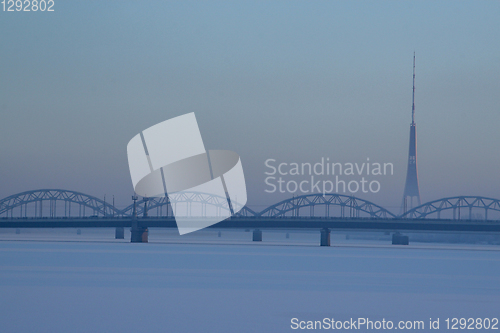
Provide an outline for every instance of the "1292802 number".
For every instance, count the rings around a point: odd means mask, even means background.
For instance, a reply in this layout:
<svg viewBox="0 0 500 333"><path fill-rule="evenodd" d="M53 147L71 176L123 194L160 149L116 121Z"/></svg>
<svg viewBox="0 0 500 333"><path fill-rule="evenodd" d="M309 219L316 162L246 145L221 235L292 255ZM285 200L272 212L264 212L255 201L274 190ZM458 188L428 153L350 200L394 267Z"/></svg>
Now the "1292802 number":
<svg viewBox="0 0 500 333"><path fill-rule="evenodd" d="M54 4L55 6L54 0L2 0L1 2L3 11L11 12L18 11L22 11L26 12L31 11L37 12L35 11L54 11Z"/></svg>
<svg viewBox="0 0 500 333"><path fill-rule="evenodd" d="M457 330L458 329L464 329L471 330L475 329L480 330L484 329L489 330L487 329L497 330L499 329L498 325L499 321L498 318L448 318L445 320L447 325L447 329Z"/></svg>

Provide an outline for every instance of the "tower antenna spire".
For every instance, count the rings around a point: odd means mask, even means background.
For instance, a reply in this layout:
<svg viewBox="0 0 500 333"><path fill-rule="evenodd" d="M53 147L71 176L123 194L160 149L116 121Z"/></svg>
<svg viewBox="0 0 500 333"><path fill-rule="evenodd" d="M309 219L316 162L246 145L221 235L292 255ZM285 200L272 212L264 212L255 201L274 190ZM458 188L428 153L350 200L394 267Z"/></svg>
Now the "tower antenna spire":
<svg viewBox="0 0 500 333"><path fill-rule="evenodd" d="M407 175L403 197L403 202L402 206L403 210L403 214L407 212L407 208L413 208L413 198L415 197L419 206L421 204L420 197L418 178L417 163L417 139L415 119L415 105L414 101L415 93L415 53L414 51L413 64L413 85L412 108L412 122L410 126L410 134L409 147L408 162ZM409 197L410 198L409 207L407 200Z"/></svg>
<svg viewBox="0 0 500 333"><path fill-rule="evenodd" d="M414 103L415 97L415 53L414 51L413 64L413 84L412 101L412 125L416 124L415 123L415 101Z"/></svg>

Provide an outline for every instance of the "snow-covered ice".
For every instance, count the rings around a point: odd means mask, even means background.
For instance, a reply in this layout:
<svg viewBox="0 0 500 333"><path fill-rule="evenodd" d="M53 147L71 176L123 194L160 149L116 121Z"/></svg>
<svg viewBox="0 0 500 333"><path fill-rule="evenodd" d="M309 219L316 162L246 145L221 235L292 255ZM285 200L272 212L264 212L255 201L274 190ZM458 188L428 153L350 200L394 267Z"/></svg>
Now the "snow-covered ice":
<svg viewBox="0 0 500 333"><path fill-rule="evenodd" d="M1 233L0 238L0 332L290 332L292 317L307 321L333 318L340 320L363 317L373 320L423 320L427 326L430 318L440 318L441 330L445 331L444 320L449 317L500 318L500 246L493 246L412 244L408 246L392 246L387 242L341 240L333 235L331 247L318 247L319 234L290 233L290 239L285 239L282 233L264 233L264 243L250 242L251 233L240 231L222 231L222 238L213 229L189 238L182 238L167 231L152 231L149 244L134 244L112 239L112 231L83 229L79 237L72 231Z"/></svg>

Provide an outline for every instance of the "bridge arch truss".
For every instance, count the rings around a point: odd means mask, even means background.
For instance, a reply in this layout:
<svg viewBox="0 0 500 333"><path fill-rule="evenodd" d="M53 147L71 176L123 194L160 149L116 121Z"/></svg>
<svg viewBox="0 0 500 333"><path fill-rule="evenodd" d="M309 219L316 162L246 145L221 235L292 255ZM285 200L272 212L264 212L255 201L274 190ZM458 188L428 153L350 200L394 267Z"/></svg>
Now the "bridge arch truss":
<svg viewBox="0 0 500 333"><path fill-rule="evenodd" d="M144 216L147 211L147 216L166 217L173 217L172 206L176 209L185 209L191 211L192 216L208 217L221 216L223 212L226 213L230 211L229 205L226 197L221 197L199 192L184 192L180 193L174 193L166 197L159 197L143 198L136 202L136 212L137 216ZM258 215L252 210L246 206L234 215L248 217ZM134 204L133 203L119 213L123 216L132 216Z"/></svg>
<svg viewBox="0 0 500 333"><path fill-rule="evenodd" d="M386 209L369 201L357 198L352 196L348 196L337 194L312 194L294 197L287 199L268 207L258 214L259 217L305 217L300 211L309 208L309 214L305 213L311 217L323 217L327 218L332 217L351 218L358 218L362 217L375 218L393 218L396 216ZM324 211L316 215L318 206L323 206ZM335 215L333 208L339 208Z"/></svg>
<svg viewBox="0 0 500 333"><path fill-rule="evenodd" d="M443 198L425 203L410 210L401 216L401 218L421 219L430 218L435 218L439 219L443 218L441 213L452 213L452 219L455 220L465 219L472 220L489 220L492 216L488 213L495 212L495 215L500 216L500 200L492 198L477 196L457 196L453 197ZM484 213L484 215L478 214L474 215L473 213L478 211Z"/></svg>
<svg viewBox="0 0 500 333"><path fill-rule="evenodd" d="M79 192L57 189L42 189L38 190L28 191L9 196L0 201L0 216L7 217L18 217L22 218L33 217L41 218L46 217L54 218L59 217L76 217L97 216L106 217L119 215L120 211L105 201L95 197Z"/></svg>
<svg viewBox="0 0 500 333"><path fill-rule="evenodd" d="M400 216L396 216L386 209L369 201L350 196L335 194L310 194L290 198L269 206L260 212L256 212L246 206L234 215L238 217L253 217L276 218L282 217L351 218L399 218L422 219L426 218L464 220L500 220L500 199L477 196L460 196L444 198L425 203L412 209ZM48 217L52 218L63 217L87 217L91 216L104 217L130 217L133 213L133 203L122 210L117 209L111 204L96 197L79 192L57 189L41 189L15 194L0 200L0 217L21 218L33 217L37 218ZM136 211L138 216L144 216L146 206L148 216L167 217L173 217L172 208L181 205L187 209L196 208L192 216L218 216L230 210L227 198L198 192L182 192L169 197L155 198L143 198L136 202Z"/></svg>

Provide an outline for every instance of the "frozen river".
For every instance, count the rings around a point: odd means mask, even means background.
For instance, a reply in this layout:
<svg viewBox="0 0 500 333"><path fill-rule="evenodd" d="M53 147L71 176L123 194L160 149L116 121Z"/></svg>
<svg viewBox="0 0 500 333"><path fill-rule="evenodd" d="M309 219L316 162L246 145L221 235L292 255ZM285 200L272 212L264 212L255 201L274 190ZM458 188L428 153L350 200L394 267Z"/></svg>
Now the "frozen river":
<svg viewBox="0 0 500 333"><path fill-rule="evenodd" d="M113 230L84 230L80 236L71 231L38 231L0 234L0 332L295 332L292 322L322 321L326 318L342 321L364 318L374 321L410 322L424 321L424 331L429 331L429 320L440 319L440 331L446 331L446 318L500 318L500 246L448 245L412 243L408 246L391 246L388 241L364 240L350 240L332 235L332 247L318 247L319 233L303 234L290 232L288 239L281 233L264 233L264 243L251 243L251 233L222 231L220 236L212 230L183 238L167 231L152 231L149 244L133 244L112 239Z"/></svg>

